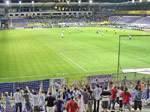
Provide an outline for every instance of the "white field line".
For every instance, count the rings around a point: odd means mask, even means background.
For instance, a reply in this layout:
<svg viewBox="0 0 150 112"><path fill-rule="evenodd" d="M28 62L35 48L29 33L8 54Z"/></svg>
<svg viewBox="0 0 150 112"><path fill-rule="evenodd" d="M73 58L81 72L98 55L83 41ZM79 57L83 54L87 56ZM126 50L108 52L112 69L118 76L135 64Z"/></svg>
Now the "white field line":
<svg viewBox="0 0 150 112"><path fill-rule="evenodd" d="M30 78L37 77L52 76L56 76L60 75L61 76L69 74L81 74L86 72L87 73L101 72L113 70L117 70L115 69L108 69L98 70L92 71L88 71L80 65L75 62L71 59L64 55L63 53L71 53L69 51L67 52L62 52L60 53L63 57L67 59L73 63L77 66L81 68L79 69L81 69L85 72L79 72L65 73L56 73L50 74L40 75L36 75L24 76L14 77L4 78L0 78L0 80L16 79ZM90 50L88 51L81 51L84 52L91 52L89 51L93 52L97 52L103 51L105 50ZM109 51L114 50L118 50L118 48L113 49L107 50ZM97 75L96 73L95 75Z"/></svg>
<svg viewBox="0 0 150 112"><path fill-rule="evenodd" d="M115 49L103 50L88 50L82 51L78 50L74 52L105 52L103 51L107 52L114 51L118 51L118 48L113 48ZM70 51L62 51L64 52L60 52L63 53L70 53Z"/></svg>
<svg viewBox="0 0 150 112"><path fill-rule="evenodd" d="M85 74L83 73L88 73L101 72L113 70L117 70L115 69L102 69L104 70L99 70L84 72L79 72L65 73L59 73L49 74L41 75L37 75L23 76L14 77L4 78L0 78L0 80L4 80L13 79L20 79L27 78L38 77L51 76L56 76L60 75L60 77L64 75L73 74L83 74L81 73ZM97 75L99 74L94 74Z"/></svg>
<svg viewBox="0 0 150 112"><path fill-rule="evenodd" d="M86 72L89 72L87 70L77 63L70 58L66 56L62 53L59 54L61 55L68 60L77 66L81 69Z"/></svg>

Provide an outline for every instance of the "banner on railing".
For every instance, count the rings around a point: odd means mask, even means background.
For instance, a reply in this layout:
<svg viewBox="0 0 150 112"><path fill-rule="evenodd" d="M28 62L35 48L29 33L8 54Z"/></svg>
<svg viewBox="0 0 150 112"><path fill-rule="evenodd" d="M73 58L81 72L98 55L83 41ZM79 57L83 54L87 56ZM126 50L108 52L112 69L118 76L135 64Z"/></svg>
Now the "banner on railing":
<svg viewBox="0 0 150 112"><path fill-rule="evenodd" d="M108 78L110 82L111 81L112 75L111 74L107 74L105 75L97 75L91 76L87 76L87 82L88 84L91 80L92 87L96 85L96 78L98 81L99 85L103 85L105 80L105 84L107 87L108 83Z"/></svg>
<svg viewBox="0 0 150 112"><path fill-rule="evenodd" d="M53 88L58 89L63 85L65 85L65 78L60 78L58 79L50 79L51 83L50 83Z"/></svg>

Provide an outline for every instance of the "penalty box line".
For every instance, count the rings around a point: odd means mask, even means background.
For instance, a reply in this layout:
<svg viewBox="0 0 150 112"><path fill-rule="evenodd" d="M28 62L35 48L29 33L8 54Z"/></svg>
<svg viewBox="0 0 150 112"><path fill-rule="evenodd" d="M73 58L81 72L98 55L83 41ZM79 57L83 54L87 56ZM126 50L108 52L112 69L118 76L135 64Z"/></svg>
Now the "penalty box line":
<svg viewBox="0 0 150 112"><path fill-rule="evenodd" d="M87 70L77 63L70 58L65 55L62 53L60 53L60 55L67 59L69 61L77 66L85 72L89 72Z"/></svg>

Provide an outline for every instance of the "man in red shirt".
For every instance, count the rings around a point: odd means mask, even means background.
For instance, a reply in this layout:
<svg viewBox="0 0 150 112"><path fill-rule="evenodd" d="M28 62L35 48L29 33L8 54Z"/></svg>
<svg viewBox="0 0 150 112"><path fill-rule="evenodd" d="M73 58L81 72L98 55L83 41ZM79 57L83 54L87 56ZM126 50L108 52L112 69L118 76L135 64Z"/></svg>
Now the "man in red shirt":
<svg viewBox="0 0 150 112"><path fill-rule="evenodd" d="M129 112L131 111L130 100L131 95L129 91L128 93L128 88L126 87L124 92L122 92L121 96L122 96L123 110L123 112L125 112L125 111L126 105L129 110Z"/></svg>
<svg viewBox="0 0 150 112"><path fill-rule="evenodd" d="M117 100L117 95L116 95L118 92L116 85L114 88L110 90L111 94L112 94L110 98L109 109L110 111L111 105L112 103L112 108L114 111L115 104L116 98Z"/></svg>
<svg viewBox="0 0 150 112"><path fill-rule="evenodd" d="M72 96L70 101L67 102L66 107L67 112L78 112L79 107L77 102L72 99L75 97Z"/></svg>

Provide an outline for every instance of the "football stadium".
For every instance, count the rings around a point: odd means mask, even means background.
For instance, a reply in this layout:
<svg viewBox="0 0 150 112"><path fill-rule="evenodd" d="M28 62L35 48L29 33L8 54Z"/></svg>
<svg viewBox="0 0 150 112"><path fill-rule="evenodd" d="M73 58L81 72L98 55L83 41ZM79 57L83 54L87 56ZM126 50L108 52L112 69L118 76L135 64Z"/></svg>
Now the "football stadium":
<svg viewBox="0 0 150 112"><path fill-rule="evenodd" d="M0 0L0 112L150 112L150 30L150 0Z"/></svg>

